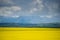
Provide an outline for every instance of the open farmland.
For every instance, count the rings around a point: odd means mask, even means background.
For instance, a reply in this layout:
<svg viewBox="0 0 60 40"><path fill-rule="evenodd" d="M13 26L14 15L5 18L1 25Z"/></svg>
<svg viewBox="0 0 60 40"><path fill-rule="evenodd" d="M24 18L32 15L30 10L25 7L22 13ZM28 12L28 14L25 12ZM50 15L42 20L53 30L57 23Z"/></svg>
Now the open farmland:
<svg viewBox="0 0 60 40"><path fill-rule="evenodd" d="M60 40L60 28L8 28L4 27L6 28L1 27L0 30L0 40Z"/></svg>

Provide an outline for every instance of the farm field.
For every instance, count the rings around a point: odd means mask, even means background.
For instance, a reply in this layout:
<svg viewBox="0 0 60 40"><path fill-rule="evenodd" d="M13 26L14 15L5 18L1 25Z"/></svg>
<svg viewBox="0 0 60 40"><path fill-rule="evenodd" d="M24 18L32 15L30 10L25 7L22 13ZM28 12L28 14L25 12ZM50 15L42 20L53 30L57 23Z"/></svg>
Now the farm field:
<svg viewBox="0 0 60 40"><path fill-rule="evenodd" d="M60 28L2 28L1 26L0 31L0 40L60 40Z"/></svg>

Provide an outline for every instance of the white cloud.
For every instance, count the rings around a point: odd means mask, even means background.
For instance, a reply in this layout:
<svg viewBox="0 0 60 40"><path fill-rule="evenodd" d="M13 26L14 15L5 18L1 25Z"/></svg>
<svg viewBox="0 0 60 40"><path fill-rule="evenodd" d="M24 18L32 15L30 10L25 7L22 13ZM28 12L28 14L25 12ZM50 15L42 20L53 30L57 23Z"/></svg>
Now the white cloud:
<svg viewBox="0 0 60 40"><path fill-rule="evenodd" d="M45 5L48 9L49 11L49 13L56 12L59 8L59 4L55 2L51 3L47 4L49 3L45 3Z"/></svg>
<svg viewBox="0 0 60 40"><path fill-rule="evenodd" d="M14 18L19 18L21 16L17 15L15 16L10 16Z"/></svg>
<svg viewBox="0 0 60 40"><path fill-rule="evenodd" d="M44 18L46 16L41 16L39 17Z"/></svg>
<svg viewBox="0 0 60 40"><path fill-rule="evenodd" d="M21 9L21 7L17 6L14 6L10 7L11 10L16 11L20 11Z"/></svg>
<svg viewBox="0 0 60 40"><path fill-rule="evenodd" d="M15 3L11 0L0 0L0 2L2 2L6 4L13 4Z"/></svg>
<svg viewBox="0 0 60 40"><path fill-rule="evenodd" d="M42 11L44 7L45 6L41 3L43 3L42 0L33 0L33 2L31 4L32 8L30 10L31 13L38 11Z"/></svg>
<svg viewBox="0 0 60 40"><path fill-rule="evenodd" d="M14 6L15 3L11 0L0 0L1 3L7 6L0 7L0 16L7 16L12 17L10 16L15 15L15 13L13 12L21 11L21 7L17 6ZM11 6L7 7L9 6L5 4L9 4Z"/></svg>
<svg viewBox="0 0 60 40"><path fill-rule="evenodd" d="M17 6L12 6L10 7L1 7L0 10L4 10L11 11L9 10L13 11L17 11L21 10L21 7Z"/></svg>
<svg viewBox="0 0 60 40"><path fill-rule="evenodd" d="M49 15L43 16L43 15L39 17L44 18L53 18L55 16Z"/></svg>
<svg viewBox="0 0 60 40"><path fill-rule="evenodd" d="M42 0L33 0L34 4L38 4L36 3L41 4L42 2Z"/></svg>
<svg viewBox="0 0 60 40"><path fill-rule="evenodd" d="M0 16L4 16L11 17L18 17L18 14L17 13L21 11L21 7L17 6L13 6L9 7L1 7L0 10ZM15 12L16 12L16 13L15 14Z"/></svg>
<svg viewBox="0 0 60 40"><path fill-rule="evenodd" d="M43 2L42 0L36 0L35 2L37 3L34 5L37 5L37 8L41 11L43 8L44 7Z"/></svg>
<svg viewBox="0 0 60 40"><path fill-rule="evenodd" d="M53 16L52 15L48 15L45 17L49 18L53 18Z"/></svg>
<svg viewBox="0 0 60 40"><path fill-rule="evenodd" d="M56 2L52 2L48 3L45 3L45 5L48 9L48 14L47 12L48 16L45 17L49 18L52 18L59 15L58 14L57 12L59 8L59 4ZM48 2L48 1L47 0L47 2Z"/></svg>
<svg viewBox="0 0 60 40"><path fill-rule="evenodd" d="M38 9L36 8L32 8L30 11L30 13L36 12Z"/></svg>

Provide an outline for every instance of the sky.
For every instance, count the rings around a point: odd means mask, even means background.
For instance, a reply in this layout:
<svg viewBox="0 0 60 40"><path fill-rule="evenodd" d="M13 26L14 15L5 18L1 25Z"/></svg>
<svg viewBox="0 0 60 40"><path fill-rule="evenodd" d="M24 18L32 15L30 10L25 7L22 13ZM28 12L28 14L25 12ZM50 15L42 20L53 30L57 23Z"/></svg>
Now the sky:
<svg viewBox="0 0 60 40"><path fill-rule="evenodd" d="M0 23L29 23L33 24L44 23L49 23L60 22L60 0L0 0Z"/></svg>

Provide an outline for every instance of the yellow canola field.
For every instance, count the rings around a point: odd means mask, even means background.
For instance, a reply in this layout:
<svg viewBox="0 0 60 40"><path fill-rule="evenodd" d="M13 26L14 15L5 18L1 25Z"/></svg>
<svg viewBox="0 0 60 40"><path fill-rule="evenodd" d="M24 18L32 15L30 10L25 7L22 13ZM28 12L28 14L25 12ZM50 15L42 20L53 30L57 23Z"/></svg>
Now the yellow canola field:
<svg viewBox="0 0 60 40"><path fill-rule="evenodd" d="M60 40L60 28L0 28L0 40Z"/></svg>

